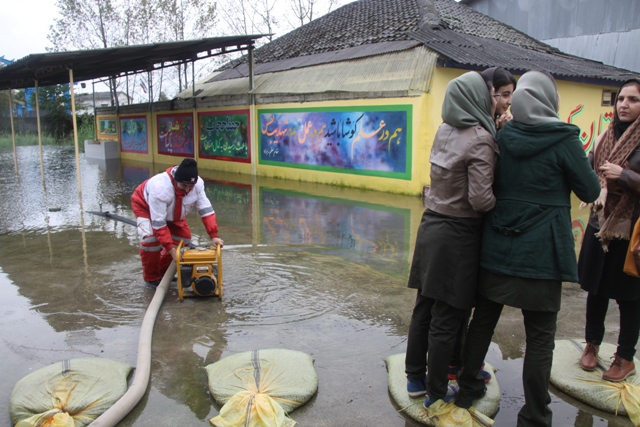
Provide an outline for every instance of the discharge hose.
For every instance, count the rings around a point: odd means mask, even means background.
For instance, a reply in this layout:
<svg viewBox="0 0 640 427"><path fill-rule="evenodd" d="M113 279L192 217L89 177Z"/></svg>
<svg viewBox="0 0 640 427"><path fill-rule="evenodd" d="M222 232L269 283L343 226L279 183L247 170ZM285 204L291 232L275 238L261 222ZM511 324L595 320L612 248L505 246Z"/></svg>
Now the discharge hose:
<svg viewBox="0 0 640 427"><path fill-rule="evenodd" d="M176 268L175 261L172 261L156 290L153 298L148 307L142 322L138 346L137 364L133 381L126 393L111 407L89 425L92 427L113 427L120 421L135 407L145 394L148 387L150 374L151 362L151 351L153 330L156 318L165 296L168 288L176 272Z"/></svg>

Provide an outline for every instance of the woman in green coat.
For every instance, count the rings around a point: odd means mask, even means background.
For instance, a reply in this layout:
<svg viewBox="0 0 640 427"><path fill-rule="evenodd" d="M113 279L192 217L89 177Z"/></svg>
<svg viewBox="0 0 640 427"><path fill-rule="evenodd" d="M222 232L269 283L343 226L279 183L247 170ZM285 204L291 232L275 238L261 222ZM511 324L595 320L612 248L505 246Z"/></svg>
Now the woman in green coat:
<svg viewBox="0 0 640 427"><path fill-rule="evenodd" d="M496 139L501 153L494 179L494 191L497 201L495 209L485 220L481 250L479 283L475 309L464 350L464 369L459 378L460 393L456 405L468 408L474 399L481 397L484 391L484 383L476 377L483 362L504 305L520 308L523 312L526 334L526 350L523 369L525 404L519 412L517 426L551 426L552 413L548 406L551 400L548 391L555 336L557 315L561 304L562 281L576 282L578 278L570 216L570 195L572 191L584 202L594 202L600 193L599 180L591 168L579 138L579 128L561 121L557 115L559 103L555 81L547 72L531 71L522 76L514 93L511 109L514 119L502 128Z"/></svg>

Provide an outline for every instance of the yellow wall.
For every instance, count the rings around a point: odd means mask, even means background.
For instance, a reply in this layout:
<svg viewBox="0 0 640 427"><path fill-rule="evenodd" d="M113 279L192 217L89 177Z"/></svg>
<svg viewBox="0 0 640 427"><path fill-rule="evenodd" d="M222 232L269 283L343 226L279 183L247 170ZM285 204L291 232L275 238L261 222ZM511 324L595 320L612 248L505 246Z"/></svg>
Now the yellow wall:
<svg viewBox="0 0 640 427"><path fill-rule="evenodd" d="M429 156L433 140L438 127L441 123L441 107L448 82L466 72L467 70L437 67L430 86L429 93L407 98L387 98L377 99L274 104L251 106L238 106L202 109L197 112L238 110L243 109L250 110L251 150L252 164L228 161L207 159L198 159L197 146L195 156L199 163L200 168L226 172L286 179L294 181L302 181L404 194L422 194L423 187L430 184L429 173L430 169ZM260 124L258 113L261 108L269 109L308 108L372 107L390 105L412 105L411 166L412 173L410 180L374 176L369 176L267 165L259 163ZM561 106L559 115L562 120L572 122L581 128L581 133L586 149L599 133L605 130L608 123L606 114L611 114L612 107L601 107L602 90L614 88L588 84L557 80L561 101ZM170 165L179 163L179 156L158 155L157 116L168 112L146 113L148 130L149 154L120 153L123 159L151 162ZM181 110L170 113L193 113L193 110ZM198 123L194 115L194 124Z"/></svg>
<svg viewBox="0 0 640 427"><path fill-rule="evenodd" d="M595 142L595 138L601 133L605 131L609 123L605 115L610 116L613 112L613 106L601 106L602 92L604 89L613 90L618 90L614 87L603 86L557 80L557 84L560 97L560 109L559 116L563 121L570 122L581 128L581 140L586 144ZM581 105L583 110L571 117L573 111L578 109ZM586 150L590 149L587 145Z"/></svg>

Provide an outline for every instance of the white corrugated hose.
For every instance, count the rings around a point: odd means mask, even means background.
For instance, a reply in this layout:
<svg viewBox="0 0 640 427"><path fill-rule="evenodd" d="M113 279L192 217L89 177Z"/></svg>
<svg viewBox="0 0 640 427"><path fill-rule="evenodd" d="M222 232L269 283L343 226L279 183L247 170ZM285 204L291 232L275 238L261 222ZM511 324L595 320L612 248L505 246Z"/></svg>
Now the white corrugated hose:
<svg viewBox="0 0 640 427"><path fill-rule="evenodd" d="M134 380L127 391L116 403L93 422L90 425L90 427L113 427L127 415L138 403L144 395L147 389L149 382L151 363L151 350L153 330L156 318L165 296L168 288L176 272L176 268L175 261L173 261L166 272L156 290L153 298L145 314L142 324L139 338L137 363Z"/></svg>

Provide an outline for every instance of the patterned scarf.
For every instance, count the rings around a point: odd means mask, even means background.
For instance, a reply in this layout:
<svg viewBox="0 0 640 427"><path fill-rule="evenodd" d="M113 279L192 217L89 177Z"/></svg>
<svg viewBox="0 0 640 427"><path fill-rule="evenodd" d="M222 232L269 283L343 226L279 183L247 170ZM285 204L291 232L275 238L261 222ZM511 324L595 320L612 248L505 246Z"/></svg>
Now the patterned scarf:
<svg viewBox="0 0 640 427"><path fill-rule="evenodd" d="M629 168L628 158L640 145L640 119L636 119L626 130L618 140L615 136L615 118L606 131L596 149L594 163L594 168L599 178L602 190L606 196L604 207L597 212L600 227L600 231L596 235L602 242L605 249L611 239L620 239L629 240L633 224L632 219L634 210L638 204L638 197L627 191L623 191L618 194L607 192L607 182L600 168L606 161L621 166L624 170Z"/></svg>

